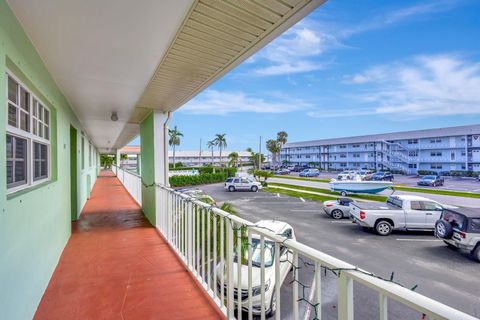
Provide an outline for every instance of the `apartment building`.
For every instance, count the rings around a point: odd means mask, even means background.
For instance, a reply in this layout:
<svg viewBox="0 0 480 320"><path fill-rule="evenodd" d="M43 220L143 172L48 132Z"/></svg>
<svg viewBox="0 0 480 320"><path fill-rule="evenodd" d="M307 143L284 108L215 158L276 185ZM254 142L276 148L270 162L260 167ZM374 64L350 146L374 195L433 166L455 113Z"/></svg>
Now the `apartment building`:
<svg viewBox="0 0 480 320"><path fill-rule="evenodd" d="M304 165L313 164L324 170L365 169L380 170L384 169L401 171L411 174L415 173L419 170L426 170L440 172L455 170L470 171L480 171L480 125L461 126L410 131L370 135L351 137L327 139L287 143L282 149L280 159L291 163Z"/></svg>

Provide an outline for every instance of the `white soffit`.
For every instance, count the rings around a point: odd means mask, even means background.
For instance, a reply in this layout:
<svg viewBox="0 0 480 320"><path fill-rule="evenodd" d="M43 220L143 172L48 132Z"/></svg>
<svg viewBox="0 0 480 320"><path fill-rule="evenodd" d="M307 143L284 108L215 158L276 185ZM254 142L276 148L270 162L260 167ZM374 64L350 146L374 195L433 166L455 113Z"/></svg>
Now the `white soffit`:
<svg viewBox="0 0 480 320"><path fill-rule="evenodd" d="M134 110L136 102L142 94L152 75L171 43L194 2L190 0L102 0L98 1L84 0L6 0L37 50L49 71L74 110L91 140L98 147L107 150L113 147L121 132L138 132L138 124L136 130L130 125L126 125ZM112 111L117 111L119 120L114 122L110 119Z"/></svg>

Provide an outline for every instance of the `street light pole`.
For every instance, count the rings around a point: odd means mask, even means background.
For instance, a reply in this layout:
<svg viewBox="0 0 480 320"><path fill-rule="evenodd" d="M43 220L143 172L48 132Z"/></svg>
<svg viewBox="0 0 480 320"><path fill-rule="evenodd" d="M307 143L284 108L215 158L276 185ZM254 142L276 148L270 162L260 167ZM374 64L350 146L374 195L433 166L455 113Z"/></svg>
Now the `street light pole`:
<svg viewBox="0 0 480 320"><path fill-rule="evenodd" d="M258 162L258 170L261 170L261 159L262 145L261 147L262 143L262 138L260 135L259 142L259 150L258 159L259 157Z"/></svg>

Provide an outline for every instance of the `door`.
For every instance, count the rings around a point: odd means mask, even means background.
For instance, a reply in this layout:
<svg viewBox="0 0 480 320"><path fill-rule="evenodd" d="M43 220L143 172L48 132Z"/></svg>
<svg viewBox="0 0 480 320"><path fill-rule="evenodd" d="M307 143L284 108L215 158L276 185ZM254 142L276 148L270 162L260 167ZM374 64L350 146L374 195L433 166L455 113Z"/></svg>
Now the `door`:
<svg viewBox="0 0 480 320"><path fill-rule="evenodd" d="M424 210L420 201L411 201L410 205L412 209L409 209L405 210L406 214L405 220L406 219L405 224L407 229L421 229L426 228L426 211Z"/></svg>
<svg viewBox="0 0 480 320"><path fill-rule="evenodd" d="M422 205L423 209L425 212L425 227L428 228L432 228L432 230L435 226L436 221L440 219L440 216L443 210L443 208L437 203L429 201L422 201Z"/></svg>
<svg viewBox="0 0 480 320"><path fill-rule="evenodd" d="M250 182L249 180L245 178L241 178L241 184L240 182L241 188L241 189L246 190L246 189L250 189Z"/></svg>
<svg viewBox="0 0 480 320"><path fill-rule="evenodd" d="M71 209L71 220L74 221L77 219L77 160L77 130L71 126L70 129L70 187Z"/></svg>

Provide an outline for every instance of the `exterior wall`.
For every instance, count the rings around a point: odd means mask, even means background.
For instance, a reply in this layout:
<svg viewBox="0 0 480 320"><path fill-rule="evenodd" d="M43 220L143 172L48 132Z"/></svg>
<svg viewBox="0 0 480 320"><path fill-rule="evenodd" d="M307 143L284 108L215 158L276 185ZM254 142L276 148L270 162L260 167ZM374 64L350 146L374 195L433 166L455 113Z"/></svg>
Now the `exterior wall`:
<svg viewBox="0 0 480 320"><path fill-rule="evenodd" d="M0 307L2 319L31 319L54 270L71 231L70 164L70 125L74 126L78 132L77 147L81 146L80 138L82 129L66 100L58 88L9 7L4 0L0 0L0 129L2 135L0 142L0 172L0 253ZM23 82L51 110L51 179L44 183L13 193L7 194L6 181L6 138L6 73L7 69ZM86 188L88 174L93 186L98 168L93 167L77 168L77 214L81 210L88 194ZM88 163L88 153L85 153Z"/></svg>
<svg viewBox="0 0 480 320"><path fill-rule="evenodd" d="M382 169L399 170L409 173L415 173L419 170L425 170L441 172L455 170L476 171L480 170L480 127L477 134L465 133L465 135L459 134L454 136L417 138L413 139L396 139L395 134L391 134L388 141L370 139L366 137L364 141L349 143L344 141L340 144L321 144L320 141L311 145L304 143L297 147L294 142L292 146L287 145L282 150L280 159L295 164L305 165L312 164L323 169L340 170L347 169L368 169L377 170Z"/></svg>

